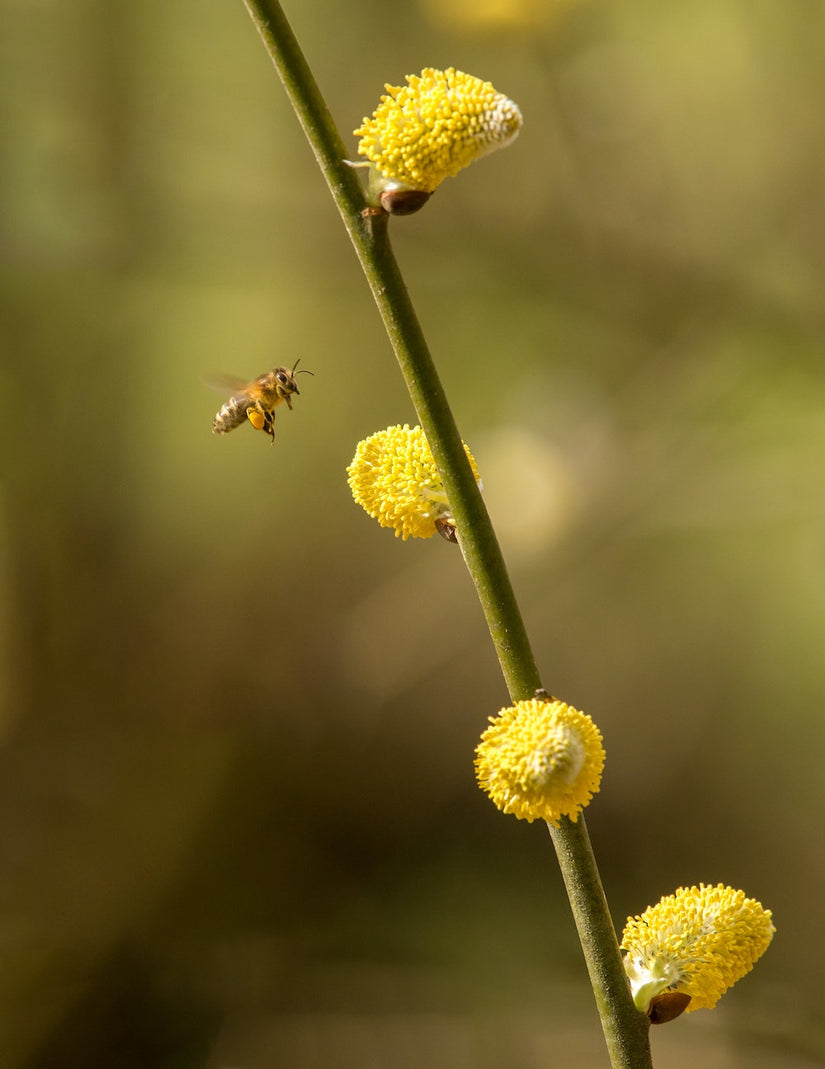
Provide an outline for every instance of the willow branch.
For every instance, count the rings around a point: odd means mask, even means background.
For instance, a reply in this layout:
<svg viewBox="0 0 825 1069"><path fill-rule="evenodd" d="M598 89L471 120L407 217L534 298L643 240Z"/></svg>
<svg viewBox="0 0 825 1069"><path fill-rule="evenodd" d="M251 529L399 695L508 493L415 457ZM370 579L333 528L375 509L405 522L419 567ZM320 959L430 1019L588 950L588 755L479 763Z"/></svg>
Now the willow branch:
<svg viewBox="0 0 825 1069"><path fill-rule="evenodd" d="M538 669L496 535L471 469L447 398L390 244L387 216L369 213L356 174L346 161L346 151L316 82L277 0L244 0L281 79L340 212L372 292L421 425L434 456L455 521L461 548L480 601L512 701L533 697L541 685ZM651 1066L646 1019L633 1005L615 933L582 815L575 824L566 819L551 832L579 934L614 1069L647 1069Z"/></svg>

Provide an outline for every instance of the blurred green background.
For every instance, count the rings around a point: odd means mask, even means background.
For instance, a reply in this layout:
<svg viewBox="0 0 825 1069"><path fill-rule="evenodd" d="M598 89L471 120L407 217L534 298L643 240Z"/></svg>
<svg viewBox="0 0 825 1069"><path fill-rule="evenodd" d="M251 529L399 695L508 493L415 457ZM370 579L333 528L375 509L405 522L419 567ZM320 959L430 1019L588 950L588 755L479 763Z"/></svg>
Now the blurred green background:
<svg viewBox="0 0 825 1069"><path fill-rule="evenodd" d="M506 695L459 552L442 541L401 544L350 500L344 472L360 437L415 417L341 223L243 3L0 0L3 486L0 498L0 1061L5 1069L191 1067L562 1069L608 1063L547 831L500 815L473 783L472 748ZM408 5L304 1L286 8L346 142L383 89L426 66L455 66L490 80L520 104L526 123L517 143L444 184L420 215L392 221L393 242L464 434L475 455L548 689L593 715L605 735L608 769L587 819L617 925L681 884L726 881L773 908L778 934L763 961L715 1010L686 1016L652 1034L657 1069L823 1066L823 709L825 705L825 314L825 6L796 0L695 0L691 3L428 0ZM200 381L214 371L248 377L299 357L308 370L293 411L278 414L276 448L246 427L226 439L209 434L220 401Z"/></svg>

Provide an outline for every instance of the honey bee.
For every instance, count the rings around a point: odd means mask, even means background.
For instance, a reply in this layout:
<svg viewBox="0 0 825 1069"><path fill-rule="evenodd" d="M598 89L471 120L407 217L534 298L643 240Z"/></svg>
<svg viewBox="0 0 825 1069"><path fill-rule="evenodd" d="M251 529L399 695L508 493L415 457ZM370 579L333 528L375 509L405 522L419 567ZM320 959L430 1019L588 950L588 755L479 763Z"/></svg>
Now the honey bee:
<svg viewBox="0 0 825 1069"><path fill-rule="evenodd" d="M273 446L275 441L274 428L274 409L283 402L292 410L291 396L300 394L294 377L298 373L312 373L304 369L297 371L298 360L292 369L280 367L264 373L250 382L227 377L217 380L216 385L234 390L233 394L214 417L212 428L213 434L226 434L248 421L255 429L264 431L271 439Z"/></svg>

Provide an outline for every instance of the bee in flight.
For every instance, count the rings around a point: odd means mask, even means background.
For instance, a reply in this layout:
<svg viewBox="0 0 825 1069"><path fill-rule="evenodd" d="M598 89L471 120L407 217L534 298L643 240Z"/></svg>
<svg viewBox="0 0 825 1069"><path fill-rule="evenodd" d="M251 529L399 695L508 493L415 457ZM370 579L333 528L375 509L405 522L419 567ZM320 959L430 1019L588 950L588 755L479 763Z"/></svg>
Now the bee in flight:
<svg viewBox="0 0 825 1069"><path fill-rule="evenodd" d="M292 410L291 396L300 394L294 377L298 373L313 373L303 370L296 372L298 360L292 369L280 367L264 373L248 383L229 377L218 380L218 385L234 390L233 394L214 417L212 428L214 434L226 434L247 421L257 430L261 430L270 436L273 446L275 441L274 430L274 409L283 402Z"/></svg>

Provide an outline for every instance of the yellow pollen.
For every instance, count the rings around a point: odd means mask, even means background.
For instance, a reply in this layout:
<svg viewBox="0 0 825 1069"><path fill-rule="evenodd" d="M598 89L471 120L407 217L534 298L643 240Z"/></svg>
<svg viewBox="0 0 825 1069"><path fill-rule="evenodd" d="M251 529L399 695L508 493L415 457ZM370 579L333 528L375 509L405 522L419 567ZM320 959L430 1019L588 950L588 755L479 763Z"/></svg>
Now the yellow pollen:
<svg viewBox="0 0 825 1069"><path fill-rule="evenodd" d="M626 952L625 965L637 1007L647 1013L652 998L665 991L679 991L691 997L686 1012L714 1006L723 993L750 970L769 944L775 931L770 912L739 890L720 884L716 886L702 884L679 889L637 917L629 918L623 934L622 947Z"/></svg>
<svg viewBox="0 0 825 1069"><path fill-rule="evenodd" d="M495 90L492 84L452 68L444 70L425 68L420 75L408 75L406 86L385 86L386 91L371 118L365 118L355 134L360 137L358 152L369 160L384 177L409 188L432 193L445 178L453 176L476 159L508 144L518 135L522 121L520 110L514 102Z"/></svg>
<svg viewBox="0 0 825 1069"><path fill-rule="evenodd" d="M449 503L429 446L420 426L410 428L406 423L377 432L359 443L353 460L347 469L349 485L355 501L382 526L393 528L397 537L405 540L410 537L429 538L438 531L438 523L452 520ZM475 460L464 446L476 481L480 480Z"/></svg>
<svg viewBox="0 0 825 1069"><path fill-rule="evenodd" d="M562 815L574 821L599 788L605 757L601 735L590 717L560 701L532 699L502 710L485 731L477 748L475 766L478 783L500 810L525 820L543 819L558 827Z"/></svg>

